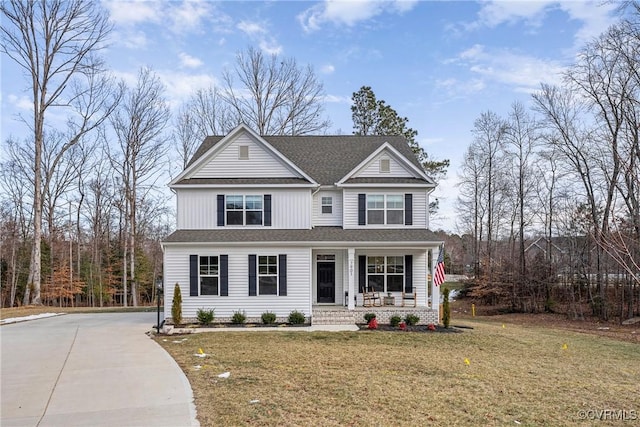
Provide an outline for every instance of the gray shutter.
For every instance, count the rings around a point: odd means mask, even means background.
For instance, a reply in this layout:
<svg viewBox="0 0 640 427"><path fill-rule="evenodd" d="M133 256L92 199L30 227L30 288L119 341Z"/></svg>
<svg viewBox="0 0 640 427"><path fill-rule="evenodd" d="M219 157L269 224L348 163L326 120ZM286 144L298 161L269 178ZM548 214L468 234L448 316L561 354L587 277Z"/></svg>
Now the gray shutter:
<svg viewBox="0 0 640 427"><path fill-rule="evenodd" d="M360 293L364 292L364 290L366 286L366 271L367 267L366 262L366 256L360 254L359 259L359 291Z"/></svg>
<svg viewBox="0 0 640 427"><path fill-rule="evenodd" d="M366 225L366 194L358 194L358 225Z"/></svg>
<svg viewBox="0 0 640 427"><path fill-rule="evenodd" d="M228 255L220 255L220 266L219 264L220 272L220 296L228 296Z"/></svg>
<svg viewBox="0 0 640 427"><path fill-rule="evenodd" d="M225 224L225 196L223 195L217 195L217 225L222 228Z"/></svg>
<svg viewBox="0 0 640 427"><path fill-rule="evenodd" d="M249 267L249 273L248 277L249 281L249 296L257 296L257 255L248 255Z"/></svg>
<svg viewBox="0 0 640 427"><path fill-rule="evenodd" d="M412 225L412 194L410 193L406 193L404 197L405 203L405 225Z"/></svg>
<svg viewBox="0 0 640 427"><path fill-rule="evenodd" d="M280 254L279 257L278 268L278 272L279 294L281 296L287 296L287 254Z"/></svg>
<svg viewBox="0 0 640 427"><path fill-rule="evenodd" d="M198 255L190 255L189 261L190 275L189 274L190 280L190 296L199 296L198 271Z"/></svg>
<svg viewBox="0 0 640 427"><path fill-rule="evenodd" d="M405 255L405 293L413 293L413 255Z"/></svg>
<svg viewBox="0 0 640 427"><path fill-rule="evenodd" d="M264 226L270 226L272 225L271 204L271 195L266 194L268 195L264 195Z"/></svg>

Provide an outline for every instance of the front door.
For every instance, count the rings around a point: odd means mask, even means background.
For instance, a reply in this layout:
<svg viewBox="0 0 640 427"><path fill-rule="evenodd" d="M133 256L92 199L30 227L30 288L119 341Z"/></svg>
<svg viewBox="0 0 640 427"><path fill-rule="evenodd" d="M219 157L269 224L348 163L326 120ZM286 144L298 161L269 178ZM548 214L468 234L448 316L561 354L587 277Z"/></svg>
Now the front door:
<svg viewBox="0 0 640 427"><path fill-rule="evenodd" d="M317 262L317 299L318 303L335 303L335 262Z"/></svg>

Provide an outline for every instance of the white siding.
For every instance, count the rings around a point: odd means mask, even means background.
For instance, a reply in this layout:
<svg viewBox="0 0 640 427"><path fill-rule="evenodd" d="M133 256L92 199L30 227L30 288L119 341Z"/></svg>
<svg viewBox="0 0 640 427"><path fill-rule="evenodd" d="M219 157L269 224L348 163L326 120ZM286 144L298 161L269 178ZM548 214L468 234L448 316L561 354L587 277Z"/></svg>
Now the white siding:
<svg viewBox="0 0 640 427"><path fill-rule="evenodd" d="M177 229L217 229L217 194L254 195L272 194L272 229L311 229L310 189L265 189L235 188L233 189L177 189Z"/></svg>
<svg viewBox="0 0 640 427"><path fill-rule="evenodd" d="M399 188L397 189L383 188L378 189L368 188L359 190L355 189L344 189L344 198L343 219L344 229L355 228L427 228L428 220L427 192L423 190L416 191L416 189L406 188L405 189ZM371 194L399 194L412 193L413 224L411 226L401 225L372 225L358 226L358 193Z"/></svg>
<svg viewBox="0 0 640 427"><path fill-rule="evenodd" d="M426 306L427 302L429 284L427 280L428 274L427 259L428 251L384 250L356 250L355 257L356 268L355 277L355 287L357 295L357 306L363 306L362 293L358 293L359 287L359 271L358 264L360 255L371 256L386 256L413 255L413 287L416 292L417 302L417 306ZM392 292L391 294L396 298L395 301L396 306L400 306L402 302L402 292Z"/></svg>
<svg viewBox="0 0 640 427"><path fill-rule="evenodd" d="M198 308L215 309L216 317L231 317L234 311L245 311L248 317L259 317L266 311L274 312L278 317L286 317L294 310L302 311L307 316L311 316L311 280L310 249L285 247L262 249L203 247L194 248L170 246L165 248L164 257L165 284L164 305L165 317L171 317L171 307L175 284L179 283L183 301L182 312L184 318L195 318ZM228 255L229 296L203 296L191 297L189 290L189 257L191 255ZM287 254L287 296L248 296L248 254L265 255Z"/></svg>
<svg viewBox="0 0 640 427"><path fill-rule="evenodd" d="M280 178L287 177L300 177L300 175L269 151L262 145L257 142L247 134L241 134L233 141L226 145L222 151L217 153L215 157L205 164L193 175L189 178L259 178L276 177ZM240 144L249 146L249 160L239 160L238 153Z"/></svg>
<svg viewBox="0 0 640 427"><path fill-rule="evenodd" d="M313 226L342 226L342 193L339 191L318 191L313 197L313 221L312 219ZM333 201L332 214L323 214L321 208L322 197L332 197Z"/></svg>
<svg viewBox="0 0 640 427"><path fill-rule="evenodd" d="M389 155L389 153L383 151L375 157L359 171L353 177L414 177L416 176L415 172L410 171L393 156ZM390 168L389 172L380 172L380 159L388 159L390 164Z"/></svg>

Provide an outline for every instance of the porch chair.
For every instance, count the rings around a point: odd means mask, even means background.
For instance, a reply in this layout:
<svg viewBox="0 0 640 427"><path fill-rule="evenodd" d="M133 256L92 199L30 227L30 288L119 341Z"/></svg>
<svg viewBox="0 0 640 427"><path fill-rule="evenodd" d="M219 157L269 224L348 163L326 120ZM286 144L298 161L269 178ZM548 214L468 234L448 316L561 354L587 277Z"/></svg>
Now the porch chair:
<svg viewBox="0 0 640 427"><path fill-rule="evenodd" d="M403 291L402 294L402 307L406 306L405 305L405 300L412 301L413 301L413 307L416 307L417 305L416 291L415 290L411 292L407 292Z"/></svg>
<svg viewBox="0 0 640 427"><path fill-rule="evenodd" d="M379 292L375 291L369 291L369 287L366 287L363 292L363 307L380 306L382 305L382 301Z"/></svg>

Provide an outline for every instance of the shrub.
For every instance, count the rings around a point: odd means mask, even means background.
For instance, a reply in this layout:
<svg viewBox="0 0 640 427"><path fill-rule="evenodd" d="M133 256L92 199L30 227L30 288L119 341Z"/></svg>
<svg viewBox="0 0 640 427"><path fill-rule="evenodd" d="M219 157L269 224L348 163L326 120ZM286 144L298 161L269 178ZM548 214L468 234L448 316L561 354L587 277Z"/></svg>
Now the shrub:
<svg viewBox="0 0 640 427"><path fill-rule="evenodd" d="M444 288L443 291L443 319L442 317L443 323L445 328L449 328L450 323L451 313L449 299L450 291L448 288Z"/></svg>
<svg viewBox="0 0 640 427"><path fill-rule="evenodd" d="M407 314L404 319L406 324L410 326L415 325L419 322L420 318L416 315L414 314Z"/></svg>
<svg viewBox="0 0 640 427"><path fill-rule="evenodd" d="M276 320L276 316L275 313L269 311L265 311L261 316L261 317L263 324L274 324Z"/></svg>
<svg viewBox="0 0 640 427"><path fill-rule="evenodd" d="M376 314L374 313L365 313L363 316L367 324L371 321L371 320L376 318Z"/></svg>
<svg viewBox="0 0 640 427"><path fill-rule="evenodd" d="M291 324L304 324L305 322L305 314L299 311L295 310L289 314L288 318L288 322Z"/></svg>
<svg viewBox="0 0 640 427"><path fill-rule="evenodd" d="M178 325L182 324L182 300L180 287L178 283L176 283L174 289L171 312L173 324Z"/></svg>
<svg viewBox="0 0 640 427"><path fill-rule="evenodd" d="M395 327L399 325L401 321L402 320L400 316L396 315L395 315L390 318L390 325L393 327Z"/></svg>
<svg viewBox="0 0 640 427"><path fill-rule="evenodd" d="M239 311L234 311L234 312L231 318L231 323L234 324L244 324L246 321L246 315L245 311L241 311L237 310Z"/></svg>
<svg viewBox="0 0 640 427"><path fill-rule="evenodd" d="M207 310L203 308L201 308L197 310L196 316L199 323L203 325L208 325L212 323L215 318L214 309Z"/></svg>

